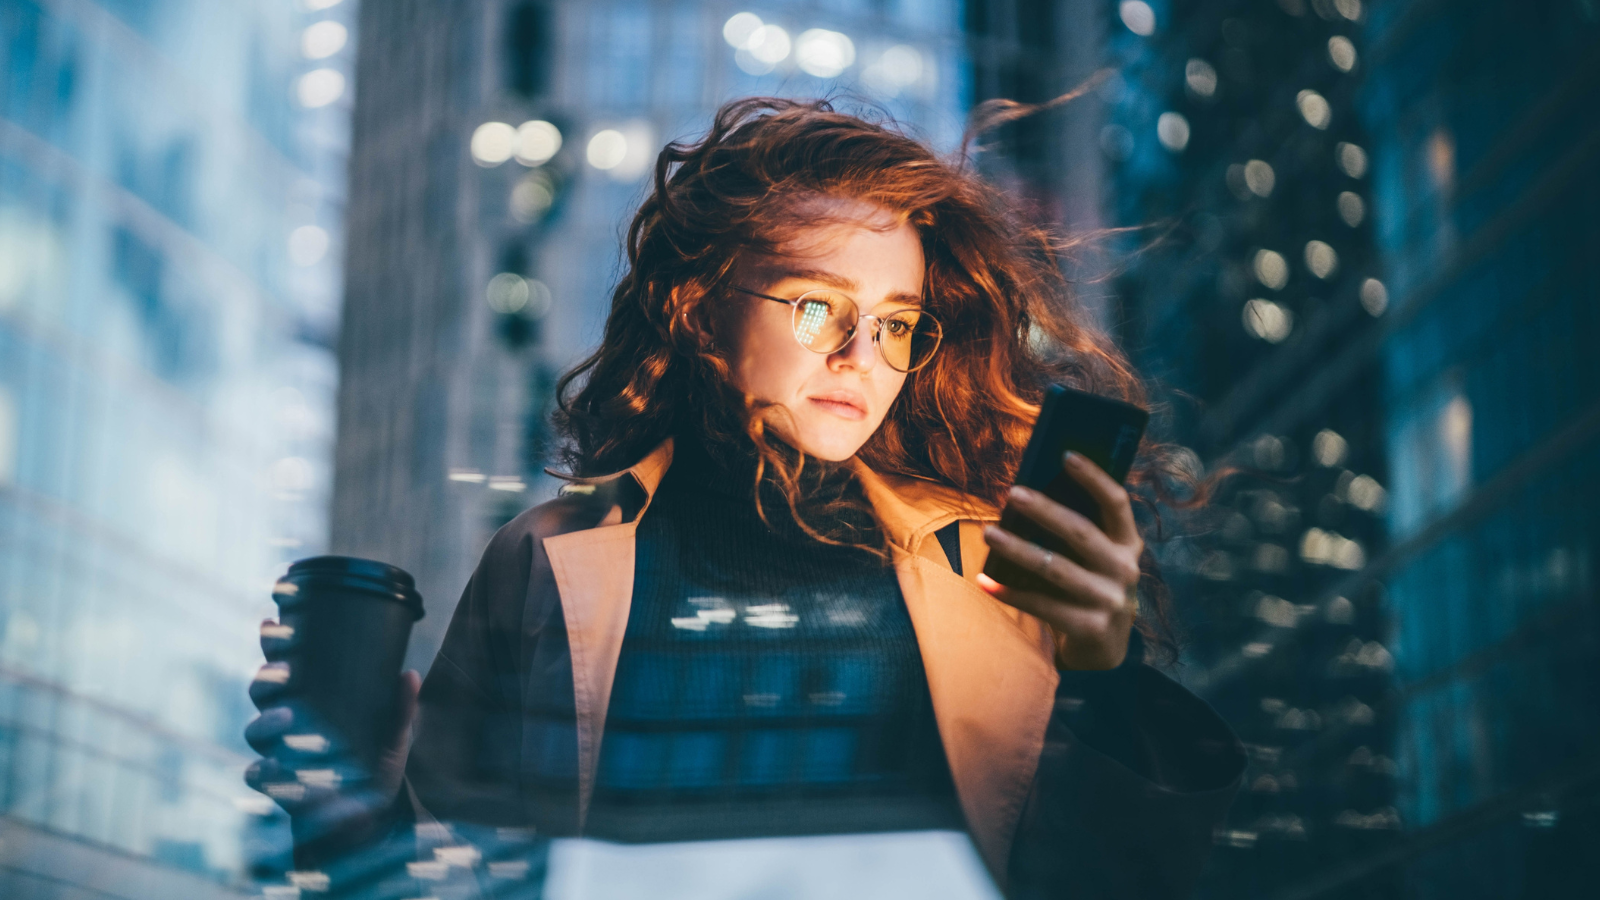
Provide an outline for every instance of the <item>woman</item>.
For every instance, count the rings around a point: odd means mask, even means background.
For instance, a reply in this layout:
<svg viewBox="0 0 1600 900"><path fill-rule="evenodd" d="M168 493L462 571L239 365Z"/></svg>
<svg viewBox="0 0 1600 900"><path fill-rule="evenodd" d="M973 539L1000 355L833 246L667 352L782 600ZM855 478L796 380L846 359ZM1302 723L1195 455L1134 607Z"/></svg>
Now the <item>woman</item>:
<svg viewBox="0 0 1600 900"><path fill-rule="evenodd" d="M616 289L602 347L561 381L558 424L569 440L571 474L560 498L527 511L496 533L465 592L421 694L408 762L404 734L371 790L298 797L290 812L353 845L410 817L636 840L939 828L966 829L996 881L1012 896L1184 896L1192 886L1244 769L1239 741L1205 704L1143 662L1145 642L1170 650L1161 592L1139 616L1138 584L1152 566L1126 490L1080 456L1062 462L1100 503L1105 530L1037 493L1009 488L1046 383L1058 381L1140 402L1140 385L1112 344L1079 323L1045 235L1019 224L985 183L906 136L818 104L752 98L724 106L703 141L667 146L627 238L629 270ZM293 728L292 712L266 698L250 739L269 757L251 775L262 788L295 780L280 738ZM993 525L1006 502L1065 538L1077 561L1050 554ZM1060 590L1045 595L1008 589L979 574L992 551L1046 576ZM1129 483L1153 483L1163 448L1149 448ZM416 676L407 676L401 693L415 707Z"/></svg>

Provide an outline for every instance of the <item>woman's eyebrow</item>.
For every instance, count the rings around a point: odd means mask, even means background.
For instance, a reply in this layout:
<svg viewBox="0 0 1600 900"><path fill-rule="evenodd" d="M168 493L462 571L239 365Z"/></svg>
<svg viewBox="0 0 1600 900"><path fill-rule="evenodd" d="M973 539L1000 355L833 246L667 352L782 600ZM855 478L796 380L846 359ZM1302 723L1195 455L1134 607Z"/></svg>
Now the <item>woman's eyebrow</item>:
<svg viewBox="0 0 1600 900"><path fill-rule="evenodd" d="M857 294L860 290L859 283L848 277L823 269L784 267L773 272L780 280L789 279L808 280L852 294ZM922 299L921 295L909 292L899 292L886 297L885 301L915 305L921 305Z"/></svg>
<svg viewBox="0 0 1600 900"><path fill-rule="evenodd" d="M842 275L823 269L797 268L785 266L773 272L780 280L789 279L806 280L811 281L846 292L859 292L859 284L854 280Z"/></svg>

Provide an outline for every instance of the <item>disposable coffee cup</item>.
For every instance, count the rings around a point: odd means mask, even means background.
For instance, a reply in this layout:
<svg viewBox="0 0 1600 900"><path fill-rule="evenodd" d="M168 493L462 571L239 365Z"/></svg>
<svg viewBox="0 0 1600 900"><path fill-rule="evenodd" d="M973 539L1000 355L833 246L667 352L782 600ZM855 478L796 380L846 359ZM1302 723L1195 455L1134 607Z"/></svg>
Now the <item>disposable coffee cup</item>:
<svg viewBox="0 0 1600 900"><path fill-rule="evenodd" d="M273 595L280 612L278 632L289 668L287 695L303 702L312 714L310 722L319 732L300 739L308 745L325 738L329 748L347 753L369 777L398 726L397 684L413 623L424 615L422 601L411 575L399 568L377 561L345 556L320 556L296 561L276 584Z"/></svg>

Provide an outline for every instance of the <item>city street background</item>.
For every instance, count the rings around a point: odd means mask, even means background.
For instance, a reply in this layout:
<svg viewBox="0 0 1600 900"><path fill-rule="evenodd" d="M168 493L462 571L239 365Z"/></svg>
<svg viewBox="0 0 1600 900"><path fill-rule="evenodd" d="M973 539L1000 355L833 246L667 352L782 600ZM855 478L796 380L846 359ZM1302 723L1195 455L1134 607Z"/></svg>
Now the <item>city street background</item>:
<svg viewBox="0 0 1600 900"><path fill-rule="evenodd" d="M1087 84L1085 96L983 135L974 164L1040 221L1082 240L1064 262L1093 318L1125 348L1155 389L1154 436L1182 444L1194 472L1249 465L1201 515L1175 515L1157 549L1186 638L1175 677L1216 707L1246 742L1251 766L1198 889L1200 898L1532 898L1588 895L1600 814L1600 215L1600 0L771 0L0 0L0 897L37 899L315 897L316 882L282 869L286 817L242 782L259 621L275 614L270 587L290 561L327 552L379 558L413 572L427 604L407 664L426 673L462 587L494 529L554 493L554 380L596 345L622 261L620 237L664 142L699 134L720 102L743 95L826 96L956 153L970 109L993 97L1040 103ZM558 844L549 869L501 867L530 896L625 896L642 882L603 882L637 864L659 896L835 897L846 883L871 896L935 880L952 898L994 896L962 837L921 835L768 844L668 858L652 849Z"/></svg>

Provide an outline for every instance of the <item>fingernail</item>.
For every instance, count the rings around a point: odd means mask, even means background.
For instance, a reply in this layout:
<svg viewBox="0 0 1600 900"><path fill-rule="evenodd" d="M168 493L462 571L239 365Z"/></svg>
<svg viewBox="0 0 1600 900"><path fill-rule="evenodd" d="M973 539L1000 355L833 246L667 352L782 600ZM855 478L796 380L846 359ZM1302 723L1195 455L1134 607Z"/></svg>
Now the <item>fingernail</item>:
<svg viewBox="0 0 1600 900"><path fill-rule="evenodd" d="M1070 464L1074 465L1078 463L1082 455L1069 450L1064 452L1063 456L1063 460L1066 464Z"/></svg>
<svg viewBox="0 0 1600 900"><path fill-rule="evenodd" d="M990 525L985 525L983 532L984 537L991 540L998 536L999 530L996 526Z"/></svg>
<svg viewBox="0 0 1600 900"><path fill-rule="evenodd" d="M1009 491L1009 495L1012 499L1025 502L1030 499L1031 492L1028 489L1021 486L1013 485Z"/></svg>

